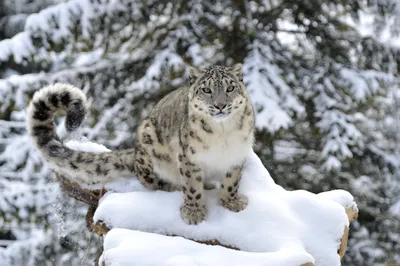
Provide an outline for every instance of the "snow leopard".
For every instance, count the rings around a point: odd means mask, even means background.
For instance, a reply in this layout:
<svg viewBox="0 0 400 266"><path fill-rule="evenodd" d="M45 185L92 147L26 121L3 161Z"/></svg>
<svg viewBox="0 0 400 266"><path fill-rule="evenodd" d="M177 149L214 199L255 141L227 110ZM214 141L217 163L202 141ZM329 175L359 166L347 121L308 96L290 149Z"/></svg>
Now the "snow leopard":
<svg viewBox="0 0 400 266"><path fill-rule="evenodd" d="M86 96L80 89L68 84L58 83L44 87L35 93L29 105L27 112L28 131L40 153L57 171L71 180L83 185L102 184L121 177L137 177L143 186L149 189L169 191L181 190L183 198L179 213L186 224L197 224L205 220L208 214L204 189L211 184L218 184L220 204L225 208L236 213L247 208L248 198L238 192L243 167L247 156L252 152L254 140L254 111L243 81L242 64L236 64L230 67L214 66L206 68L189 67L188 86L174 90L161 99L148 116L142 120L137 129L134 148L101 153L76 151L67 147L56 133L53 115L60 109L66 112L65 128L68 133L76 131L83 123L88 111Z"/></svg>

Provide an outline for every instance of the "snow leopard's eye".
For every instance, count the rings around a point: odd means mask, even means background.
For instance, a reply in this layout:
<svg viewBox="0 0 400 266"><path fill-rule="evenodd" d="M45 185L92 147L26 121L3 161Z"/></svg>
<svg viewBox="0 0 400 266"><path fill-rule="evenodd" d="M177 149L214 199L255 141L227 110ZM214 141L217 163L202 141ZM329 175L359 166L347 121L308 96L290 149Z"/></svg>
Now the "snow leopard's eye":
<svg viewBox="0 0 400 266"><path fill-rule="evenodd" d="M212 92L211 91L209 88L205 87L202 88L203 92L208 94Z"/></svg>
<svg viewBox="0 0 400 266"><path fill-rule="evenodd" d="M228 87L226 91L229 92L233 92L235 88L235 86L232 86L232 85Z"/></svg>

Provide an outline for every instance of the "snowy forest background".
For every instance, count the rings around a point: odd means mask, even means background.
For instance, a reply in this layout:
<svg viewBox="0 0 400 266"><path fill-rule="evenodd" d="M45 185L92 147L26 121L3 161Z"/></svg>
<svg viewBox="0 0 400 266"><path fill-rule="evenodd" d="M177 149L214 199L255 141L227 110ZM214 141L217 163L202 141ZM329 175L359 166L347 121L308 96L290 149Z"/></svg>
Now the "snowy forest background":
<svg viewBox="0 0 400 266"><path fill-rule="evenodd" d="M395 0L243 0L201 1L189 0L165 1L147 0L0 0L0 265L90 265L101 242L87 232L84 218L85 206L63 195L51 172L32 145L25 128L25 109L34 92L45 85L60 81L70 83L83 89L92 100L90 111L83 133L91 140L101 143L112 149L133 147L135 130L138 123L165 94L187 83L185 64L197 66L244 64L245 81L257 114L257 135L256 150L276 182L287 189L304 189L317 192L340 188L352 192L360 209L359 220L352 223L348 249L343 265L379 265L383 263L400 262L400 142L400 98L399 81L400 59L400 4Z"/></svg>

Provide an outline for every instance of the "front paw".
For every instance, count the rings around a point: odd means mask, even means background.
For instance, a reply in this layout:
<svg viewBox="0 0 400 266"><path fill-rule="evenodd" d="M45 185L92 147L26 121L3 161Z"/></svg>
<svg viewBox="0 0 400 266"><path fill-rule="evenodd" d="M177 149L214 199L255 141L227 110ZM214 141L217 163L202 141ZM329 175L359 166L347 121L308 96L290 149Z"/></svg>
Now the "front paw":
<svg viewBox="0 0 400 266"><path fill-rule="evenodd" d="M207 216L207 210L205 206L197 206L197 207L193 204L187 204L187 203L180 207L181 216L184 222L190 225L194 224L198 224L205 220Z"/></svg>
<svg viewBox="0 0 400 266"><path fill-rule="evenodd" d="M242 195L240 195L235 198L232 199L232 198L225 199L221 198L221 205L225 208L233 212L239 212L243 210L247 207L248 203L248 198Z"/></svg>

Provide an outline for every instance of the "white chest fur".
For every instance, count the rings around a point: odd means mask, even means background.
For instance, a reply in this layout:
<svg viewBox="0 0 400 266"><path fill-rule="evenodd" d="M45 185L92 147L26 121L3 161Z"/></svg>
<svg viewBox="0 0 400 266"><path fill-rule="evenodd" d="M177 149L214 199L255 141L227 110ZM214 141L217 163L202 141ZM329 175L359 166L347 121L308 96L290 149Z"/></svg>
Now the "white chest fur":
<svg viewBox="0 0 400 266"><path fill-rule="evenodd" d="M207 179L213 179L220 180L226 172L230 171L232 167L241 165L244 161L245 157L252 151L253 136L253 132L249 127L251 126L246 122L242 128L238 129L238 121L231 119L227 119L225 120L210 120L206 122L211 127L212 133L206 132L200 128L196 128L196 132L203 141L203 143L194 143L193 145L196 150L196 153L190 156L195 163L200 165L204 173L204 177Z"/></svg>

